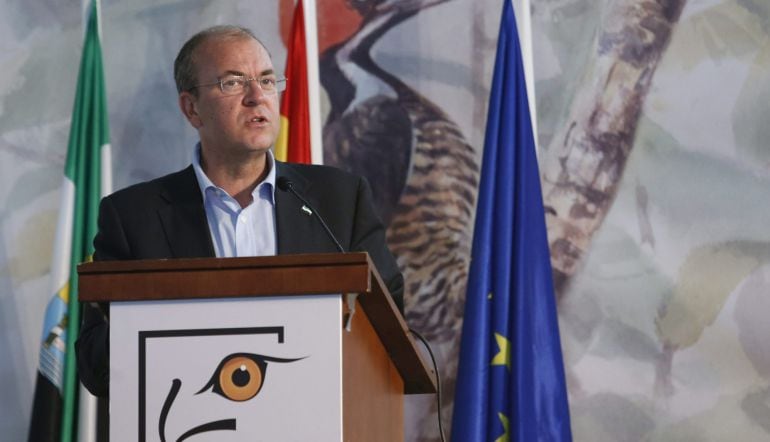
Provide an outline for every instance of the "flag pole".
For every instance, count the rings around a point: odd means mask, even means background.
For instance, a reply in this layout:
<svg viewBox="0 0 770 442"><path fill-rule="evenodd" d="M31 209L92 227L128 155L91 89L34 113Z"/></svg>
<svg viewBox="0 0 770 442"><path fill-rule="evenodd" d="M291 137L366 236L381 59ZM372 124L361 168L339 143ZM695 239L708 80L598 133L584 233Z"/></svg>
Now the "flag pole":
<svg viewBox="0 0 770 442"><path fill-rule="evenodd" d="M77 438L78 442L97 442L98 434L97 430L98 422L98 399L86 389L82 383L78 382L79 386L78 399L79 397L78 414L78 425ZM104 197L112 192L111 148L109 143L101 145L99 163L100 161L100 196ZM103 33L101 9L101 0L83 0L82 2L84 11L88 11L88 6L93 1L94 7L93 13L96 14L97 33L100 44L103 42ZM88 23L88 15L84 15L83 27L84 35L87 31Z"/></svg>
<svg viewBox="0 0 770 442"><path fill-rule="evenodd" d="M514 8L520 44L523 68L526 81L529 109L536 148L536 153L538 152L537 145L537 121L534 67L534 58L532 38L531 9L530 0L512 0Z"/></svg>
<svg viewBox="0 0 770 442"><path fill-rule="evenodd" d="M310 136L311 160L312 164L323 164L323 152L322 129L320 102L320 95L321 93L319 71L318 42L318 29L316 7L316 0L297 0L303 1L307 65L308 97Z"/></svg>

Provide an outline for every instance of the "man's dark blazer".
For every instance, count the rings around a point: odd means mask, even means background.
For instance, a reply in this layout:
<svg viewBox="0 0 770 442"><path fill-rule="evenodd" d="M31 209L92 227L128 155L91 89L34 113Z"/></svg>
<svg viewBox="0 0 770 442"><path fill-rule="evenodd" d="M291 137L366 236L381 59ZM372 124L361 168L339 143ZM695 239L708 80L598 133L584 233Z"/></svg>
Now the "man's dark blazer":
<svg viewBox="0 0 770 442"><path fill-rule="evenodd" d="M215 253L205 212L201 191L192 166L182 171L126 188L103 199L100 206L98 233L94 241L96 260L115 260L214 257ZM286 177L294 183L294 187L320 214L346 251L368 251L400 310L403 311L403 278L385 242L385 229L375 212L368 183L364 179L330 167L292 164L275 161L277 178ZM336 247L317 220L302 210L303 203L290 193L276 189L275 194L277 254L337 252ZM79 374L82 382L93 394L105 397L108 393L108 328L105 314L94 306L85 305L80 335L76 344Z"/></svg>

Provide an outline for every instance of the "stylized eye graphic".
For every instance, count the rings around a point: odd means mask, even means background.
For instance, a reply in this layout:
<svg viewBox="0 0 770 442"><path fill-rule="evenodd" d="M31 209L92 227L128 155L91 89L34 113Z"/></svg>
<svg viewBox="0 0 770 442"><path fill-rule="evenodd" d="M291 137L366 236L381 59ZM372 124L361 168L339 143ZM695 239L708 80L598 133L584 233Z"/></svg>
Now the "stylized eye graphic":
<svg viewBox="0 0 770 442"><path fill-rule="evenodd" d="M229 400L239 402L250 400L260 392L265 381L268 362L285 363L293 362L305 358L286 359L248 353L235 353L225 357L218 365L209 381L197 394L204 392L211 388L212 391Z"/></svg>

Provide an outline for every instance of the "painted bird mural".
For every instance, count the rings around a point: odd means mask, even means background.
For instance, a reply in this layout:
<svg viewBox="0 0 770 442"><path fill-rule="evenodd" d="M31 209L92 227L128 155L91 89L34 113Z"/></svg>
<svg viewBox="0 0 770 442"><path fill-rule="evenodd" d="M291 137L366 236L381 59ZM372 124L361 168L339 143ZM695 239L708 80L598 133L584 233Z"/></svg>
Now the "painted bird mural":
<svg viewBox="0 0 770 442"><path fill-rule="evenodd" d="M381 37L424 9L444 3L449 0L361 0L349 2L364 18L356 32L346 40L326 50L321 57L321 81L328 94L331 106L324 128L325 162L366 176L372 184L382 219L388 224L388 241L407 279L406 316L411 326L437 342L451 339L460 323L470 251L472 225L479 170L476 152L467 142L457 125L436 105L378 64L372 57L371 49Z"/></svg>
<svg viewBox="0 0 770 442"><path fill-rule="evenodd" d="M329 96L330 110L324 128L325 162L366 176L371 183L380 214L388 226L388 242L406 279L405 306L407 323L429 339L438 355L446 396L443 408L447 417L452 401L471 245L475 202L479 175L478 153L468 144L459 128L442 109L390 72L373 57L372 49L382 37L425 9L445 3L449 0L351 0L347 3L363 17L360 26L350 37L322 52L320 63L321 82Z"/></svg>

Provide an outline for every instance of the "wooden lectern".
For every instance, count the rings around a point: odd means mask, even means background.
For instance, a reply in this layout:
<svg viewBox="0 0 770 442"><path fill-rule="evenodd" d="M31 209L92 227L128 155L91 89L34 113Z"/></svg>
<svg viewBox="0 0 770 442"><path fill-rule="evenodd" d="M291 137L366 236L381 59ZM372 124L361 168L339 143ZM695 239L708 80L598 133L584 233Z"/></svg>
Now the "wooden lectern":
<svg viewBox="0 0 770 442"><path fill-rule="evenodd" d="M242 258L218 258L93 262L78 266L81 302L110 302L110 441L218 440L303 441L403 441L403 394L435 393L433 373L425 364L374 265L366 253L344 253Z"/></svg>

